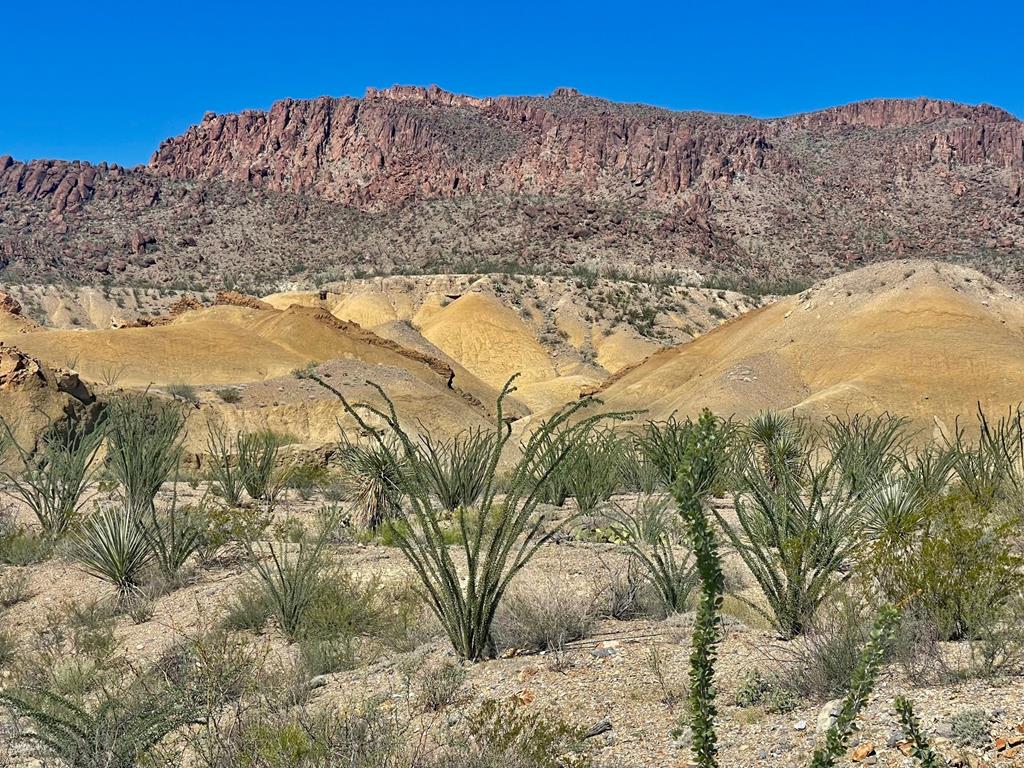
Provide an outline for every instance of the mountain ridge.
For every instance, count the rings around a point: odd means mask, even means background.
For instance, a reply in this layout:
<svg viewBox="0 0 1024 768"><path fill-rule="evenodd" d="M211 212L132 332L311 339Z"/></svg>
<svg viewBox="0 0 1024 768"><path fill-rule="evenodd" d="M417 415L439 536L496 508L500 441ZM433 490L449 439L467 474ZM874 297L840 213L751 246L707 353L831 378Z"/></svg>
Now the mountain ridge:
<svg viewBox="0 0 1024 768"><path fill-rule="evenodd" d="M874 99L781 118L762 119L607 102L564 87L547 96L476 98L418 86L395 86L354 97L280 100L269 109L205 115L202 121L159 145L146 167L0 158L0 269L61 275L64 279L167 284L193 276L218 289L233 271L263 275L268 288L295 274L314 282L344 270L387 273L411 269L445 271L454 261L501 261L548 270L619 268L704 276L721 272L756 279L800 274L820 278L859 262L914 255L960 258L1012 282L1024 257L1024 123L1000 108L930 99Z"/></svg>

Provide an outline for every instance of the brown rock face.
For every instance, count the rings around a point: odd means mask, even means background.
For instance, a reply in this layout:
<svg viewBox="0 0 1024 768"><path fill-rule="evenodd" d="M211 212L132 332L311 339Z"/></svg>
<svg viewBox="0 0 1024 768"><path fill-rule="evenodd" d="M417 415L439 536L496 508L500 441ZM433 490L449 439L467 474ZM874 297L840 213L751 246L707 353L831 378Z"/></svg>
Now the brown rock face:
<svg viewBox="0 0 1024 768"><path fill-rule="evenodd" d="M1024 123L999 108L925 99L868 101L796 116L766 120L611 103L562 88L547 97L473 98L430 88L396 86L354 98L279 101L268 110L204 116L200 123L161 144L145 169L53 161L19 162L0 156L0 270L15 264L29 272L153 282L196 280L214 288L227 274L249 279L252 292L290 275L348 268L387 271L405 267L454 267L456 262L503 261L562 271L581 264L651 270L691 269L756 276L820 277L855 263L899 256L955 254L1016 283L1024 265ZM1004 259L988 260L993 246L1009 252Z"/></svg>

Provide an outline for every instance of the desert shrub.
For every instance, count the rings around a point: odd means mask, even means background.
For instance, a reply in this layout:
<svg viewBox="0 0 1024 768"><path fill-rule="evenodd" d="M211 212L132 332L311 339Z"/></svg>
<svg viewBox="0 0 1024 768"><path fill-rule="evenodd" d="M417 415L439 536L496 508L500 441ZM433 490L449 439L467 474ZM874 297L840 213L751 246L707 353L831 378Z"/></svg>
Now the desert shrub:
<svg viewBox="0 0 1024 768"><path fill-rule="evenodd" d="M422 709L428 712L439 712L459 702L462 698L463 689L466 679L466 671L460 665L449 663L444 663L426 671L418 678L417 702Z"/></svg>
<svg viewBox="0 0 1024 768"><path fill-rule="evenodd" d="M784 677L786 689L796 696L806 699L822 701L841 695L852 677L860 661L861 649L870 637L870 617L864 605L852 596L840 595L828 609L820 611L789 650L795 655Z"/></svg>
<svg viewBox="0 0 1024 768"><path fill-rule="evenodd" d="M10 569L0 570L0 608L7 608L28 599L30 595L28 574L22 569Z"/></svg>
<svg viewBox="0 0 1024 768"><path fill-rule="evenodd" d="M825 421L824 443L838 471L838 481L849 497L859 499L873 491L878 482L893 475L900 466L910 439L907 429L908 420L885 413L878 416L857 414L847 418L831 417Z"/></svg>
<svg viewBox="0 0 1024 768"><path fill-rule="evenodd" d="M18 566L28 565L45 559L49 554L52 548L53 542L26 527L17 524L8 508L2 507L0 511L0 564Z"/></svg>
<svg viewBox="0 0 1024 768"><path fill-rule="evenodd" d="M117 397L108 406L109 420L106 467L118 484L125 510L134 521L143 521L153 514L156 495L162 486L178 470L183 452L183 432L186 416L180 405L143 395Z"/></svg>
<svg viewBox="0 0 1024 768"><path fill-rule="evenodd" d="M251 508L241 508L214 504L203 506L198 517L204 524L200 534L197 554L201 562L210 563L222 554L224 549L230 545L244 545L245 542L258 540L270 524L271 519L266 510Z"/></svg>
<svg viewBox="0 0 1024 768"><path fill-rule="evenodd" d="M557 719L524 709L516 699L487 699L467 718L467 726L470 736L466 748L454 749L445 757L447 764L457 768L497 768L502 765L511 768L584 768L592 763L584 750L581 730Z"/></svg>
<svg viewBox="0 0 1024 768"><path fill-rule="evenodd" d="M605 577L603 581L602 593L604 597L602 615L618 620L629 620L645 616L663 616L663 611L661 597L655 593L645 572L645 567L639 564L635 558L627 557L624 569L604 564Z"/></svg>
<svg viewBox="0 0 1024 768"><path fill-rule="evenodd" d="M550 580L535 582L522 579L510 587L499 606L494 619L493 638L497 649L516 649L537 651L560 650L567 643L587 637L593 627L595 616L593 596L584 594L560 581Z"/></svg>
<svg viewBox="0 0 1024 768"><path fill-rule="evenodd" d="M992 719L985 710L978 708L967 708L954 713L949 722L951 740L962 747L971 747L979 749L985 749L990 745Z"/></svg>
<svg viewBox="0 0 1024 768"><path fill-rule="evenodd" d="M562 479L566 492L575 499L578 511L585 514L592 514L617 491L622 484L622 469L624 450L624 444L611 429L595 429L581 436L564 460L561 469Z"/></svg>
<svg viewBox="0 0 1024 768"><path fill-rule="evenodd" d="M317 490L327 484L330 479L330 473L327 467L320 464L310 463L304 463L291 466L287 471L284 484L285 488L296 491L303 500L309 500Z"/></svg>
<svg viewBox="0 0 1024 768"><path fill-rule="evenodd" d="M996 640L1001 627L1016 620L1014 611L1024 588L1024 562L1013 546L1013 532L1021 525L1016 514L1003 515L967 491L954 491L928 504L923 531L918 546L904 562L900 578L908 595L916 594L920 605L944 639L981 641Z"/></svg>
<svg viewBox="0 0 1024 768"><path fill-rule="evenodd" d="M276 474L280 448L284 443L281 437L270 431L260 431L252 433L241 433L236 437L237 459L237 466L240 482L253 500L273 501L280 488Z"/></svg>
<svg viewBox="0 0 1024 768"><path fill-rule="evenodd" d="M45 535L52 539L62 536L75 526L85 500L85 492L90 481L95 458L104 436L102 423L92 424L76 419L67 418L49 425L41 437L39 450L34 451L21 445L15 437L12 427L0 418L0 457L4 454L7 445L13 448L22 467L20 471L4 470L3 475L7 482L6 492L29 507L37 519Z"/></svg>
<svg viewBox="0 0 1024 768"><path fill-rule="evenodd" d="M267 591L257 582L250 582L237 589L233 595L223 619L223 623L226 628L234 631L241 630L260 631L273 614L275 608Z"/></svg>
<svg viewBox="0 0 1024 768"><path fill-rule="evenodd" d="M196 389L193 385L184 383L177 383L168 385L167 392L171 397L177 400L194 405L199 404L199 398Z"/></svg>
<svg viewBox="0 0 1024 768"><path fill-rule="evenodd" d="M19 656L19 643L13 631L6 628L0 628L0 671L9 668Z"/></svg>
<svg viewBox="0 0 1024 768"><path fill-rule="evenodd" d="M780 679L764 675L755 668L744 675L734 697L733 703L740 707L748 707L761 706L769 713L785 713L791 711L797 707L799 700L790 687L784 684Z"/></svg>
<svg viewBox="0 0 1024 768"><path fill-rule="evenodd" d="M84 523L73 544L73 556L87 572L112 584L116 588L118 600L124 600L139 589L145 569L153 556L141 527L129 509L121 505L105 505Z"/></svg>
<svg viewBox="0 0 1024 768"><path fill-rule="evenodd" d="M355 522L363 530L378 531L384 524L402 518L402 500L405 494L405 462L398 458L398 447L394 445L380 445L375 440L365 445L345 440L339 452L340 456L342 499L352 504L355 510Z"/></svg>
<svg viewBox="0 0 1024 768"><path fill-rule="evenodd" d="M792 638L803 631L819 607L839 587L842 567L859 543L859 513L842 489L841 468L833 461L816 466L802 438L783 431L765 441L748 444L742 464L742 493L736 497L737 524L732 524L719 516L724 532L757 581L767 602L767 609L752 603L753 608L764 615L784 638Z"/></svg>
<svg viewBox="0 0 1024 768"><path fill-rule="evenodd" d="M198 735L195 751L198 764L204 768L319 768L323 766L344 766L348 768L372 768L411 765L411 751L405 742L402 726L393 714L372 702L355 711L311 713L301 707L282 712L266 706L250 710L230 725L217 727L211 724Z"/></svg>
<svg viewBox="0 0 1024 768"><path fill-rule="evenodd" d="M234 404L240 402L242 398L242 394L240 389L236 387L226 387L215 390L215 394L225 403Z"/></svg>
<svg viewBox="0 0 1024 768"><path fill-rule="evenodd" d="M494 447L497 437L493 431L477 429L458 434L448 440L438 440L427 433L420 436L420 450L416 458L421 467L421 473L440 503L441 507L451 513L458 509L470 508L479 499L485 488L487 475L495 470L490 466L494 456Z"/></svg>
<svg viewBox="0 0 1024 768"><path fill-rule="evenodd" d="M542 531L543 520L534 514L542 499L542 490L549 475L556 472L573 446L603 417L582 418L571 425L568 421L591 402L585 398L559 410L527 438L520 456L502 484L503 498L498 501L499 486L495 470L488 471L484 489L475 505L477 528L471 536L465 515L459 517L465 568L460 568L448 552L448 543L441 526L443 511L436 502L416 457L417 445L401 425L392 402L378 386L377 391L386 404L385 411L369 405L352 406L339 391L312 372L303 373L334 393L366 434L371 435L394 472L405 462L410 469L406 496L409 505L408 526L392 526L399 546L415 571L428 602L460 656L471 661L493 656L496 650L491 631L494 615L512 578L530 561L537 549L561 528L557 525ZM512 379L503 388L496 403L494 453L489 465L494 468L511 435L504 422L504 401L515 389ZM371 428L363 416L366 411L388 426L386 432ZM538 466L547 468L538 474Z"/></svg>
<svg viewBox="0 0 1024 768"><path fill-rule="evenodd" d="M642 567L644 576L657 592L666 615L684 610L697 581L697 577L690 552L676 553L681 546L683 533L678 516L670 507L667 499L663 497L640 498L631 511L619 505L608 513L612 521L615 536L628 550L632 560Z"/></svg>

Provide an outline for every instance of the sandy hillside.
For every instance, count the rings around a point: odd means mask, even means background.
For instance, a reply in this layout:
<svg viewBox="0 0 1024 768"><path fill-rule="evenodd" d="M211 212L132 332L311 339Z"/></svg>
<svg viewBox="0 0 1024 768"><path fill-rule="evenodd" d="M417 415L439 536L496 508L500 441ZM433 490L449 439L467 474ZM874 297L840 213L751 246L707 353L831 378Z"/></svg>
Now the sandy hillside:
<svg viewBox="0 0 1024 768"><path fill-rule="evenodd" d="M608 407L618 409L647 408L654 418L665 418L674 411L689 415L706 406L718 413L748 415L764 408L793 409L819 417L831 413L887 410L910 416L919 427L933 427L935 418L949 428L958 414L972 419L979 400L986 409L1002 410L1021 401L1024 383L1024 298L973 270L931 262L891 262L831 279L816 287L736 319L695 341L661 352L607 384L601 394Z"/></svg>

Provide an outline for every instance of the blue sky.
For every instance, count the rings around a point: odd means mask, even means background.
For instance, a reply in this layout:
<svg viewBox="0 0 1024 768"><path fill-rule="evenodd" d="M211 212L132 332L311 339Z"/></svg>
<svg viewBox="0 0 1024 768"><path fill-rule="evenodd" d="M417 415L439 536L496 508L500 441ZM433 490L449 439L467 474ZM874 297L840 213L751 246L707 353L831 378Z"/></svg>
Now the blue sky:
<svg viewBox="0 0 1024 768"><path fill-rule="evenodd" d="M281 97L361 95L368 86L431 84L475 95L542 94L564 85L614 100L643 102L674 108L776 116L872 97L934 97L996 104L1024 117L1024 2L957 3L685 2L560 3L556 2L460 3L291 3L147 2L124 3L9 0L0 13L5 64L0 68L0 155L113 161L128 165L145 162L162 138L181 132L207 112L267 107Z"/></svg>

